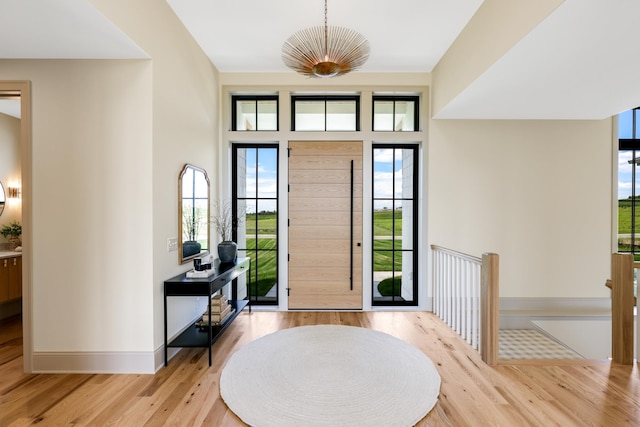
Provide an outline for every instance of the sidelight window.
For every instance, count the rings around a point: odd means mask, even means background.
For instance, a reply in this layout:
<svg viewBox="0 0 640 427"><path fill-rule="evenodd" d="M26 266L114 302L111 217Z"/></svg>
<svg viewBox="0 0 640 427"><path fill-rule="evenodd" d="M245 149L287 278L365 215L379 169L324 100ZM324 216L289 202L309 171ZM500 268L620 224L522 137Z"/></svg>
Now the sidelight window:
<svg viewBox="0 0 640 427"><path fill-rule="evenodd" d="M373 148L373 229L372 256L373 274L372 305L418 305L417 281L418 247L418 146L406 144L376 144Z"/></svg>
<svg viewBox="0 0 640 427"><path fill-rule="evenodd" d="M250 298L252 304L278 305L278 146L273 144L233 144L233 190L234 212L238 212L239 221L234 231L234 239L238 245L239 256L251 258L251 266L248 295L239 295L238 298Z"/></svg>

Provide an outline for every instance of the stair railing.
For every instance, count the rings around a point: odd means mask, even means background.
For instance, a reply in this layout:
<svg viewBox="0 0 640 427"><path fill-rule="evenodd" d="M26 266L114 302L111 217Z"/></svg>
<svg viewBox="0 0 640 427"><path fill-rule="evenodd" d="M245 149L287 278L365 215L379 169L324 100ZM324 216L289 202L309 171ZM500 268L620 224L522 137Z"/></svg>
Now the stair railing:
<svg viewBox="0 0 640 427"><path fill-rule="evenodd" d="M497 365L499 345L498 341L499 331L498 319L499 275L499 256L494 253L486 253L479 258L432 244L433 298L433 311L470 345L480 353L484 362L490 365Z"/></svg>

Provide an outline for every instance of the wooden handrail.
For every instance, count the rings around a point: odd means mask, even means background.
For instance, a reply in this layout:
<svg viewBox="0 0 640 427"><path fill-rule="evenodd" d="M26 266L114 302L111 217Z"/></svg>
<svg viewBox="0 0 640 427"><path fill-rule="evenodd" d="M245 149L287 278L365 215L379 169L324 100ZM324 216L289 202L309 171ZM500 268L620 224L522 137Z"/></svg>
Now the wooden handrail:
<svg viewBox="0 0 640 427"><path fill-rule="evenodd" d="M632 365L634 358L634 327L633 323L634 317L633 288L634 262L632 254L612 253L612 278L610 282L612 291L611 293L612 303L612 362L628 365Z"/></svg>
<svg viewBox="0 0 640 427"><path fill-rule="evenodd" d="M497 365L499 356L499 256L494 253L484 253L482 257L482 267L480 311L481 318L480 325L480 330L481 356L484 362L490 365Z"/></svg>
<svg viewBox="0 0 640 427"><path fill-rule="evenodd" d="M431 247L432 250L450 254L456 256L456 257L461 259L465 259L472 262L481 263L481 258L480 258L460 252L450 249L445 248L437 245L432 244Z"/></svg>

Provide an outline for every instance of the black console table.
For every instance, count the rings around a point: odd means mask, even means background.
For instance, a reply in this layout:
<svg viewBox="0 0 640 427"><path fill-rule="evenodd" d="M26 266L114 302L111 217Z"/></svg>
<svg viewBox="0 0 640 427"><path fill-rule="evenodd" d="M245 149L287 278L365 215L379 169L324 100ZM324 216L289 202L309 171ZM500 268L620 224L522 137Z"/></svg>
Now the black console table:
<svg viewBox="0 0 640 427"><path fill-rule="evenodd" d="M246 300L229 300L229 304L233 307L234 311L221 325L211 326L202 330L194 323L189 326L181 333L169 342L167 334L167 297L184 296L207 296L209 317L211 319L211 297L236 278L250 271L250 258L238 258L234 264L215 264L215 272L207 278L187 278L185 272L164 282L164 349L165 367L168 363L168 347L199 347L208 348L209 367L212 362L211 347L216 340L233 321L242 310L250 303ZM247 283L248 290L251 283ZM236 295L235 288L232 294ZM252 309L249 304L249 312Z"/></svg>

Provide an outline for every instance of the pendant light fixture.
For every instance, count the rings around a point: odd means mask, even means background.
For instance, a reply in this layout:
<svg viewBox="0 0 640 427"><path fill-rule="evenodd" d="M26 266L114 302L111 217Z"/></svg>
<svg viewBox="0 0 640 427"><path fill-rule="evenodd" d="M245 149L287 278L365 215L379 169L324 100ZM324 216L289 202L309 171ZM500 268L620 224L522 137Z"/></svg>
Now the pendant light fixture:
<svg viewBox="0 0 640 427"><path fill-rule="evenodd" d="M327 78L342 75L359 68L366 62L369 56L369 43L361 34L343 27L329 27L327 23L327 0L325 0L324 19L324 27L318 26L301 30L295 33L286 40L282 48L282 59L288 67L299 73L312 78Z"/></svg>

